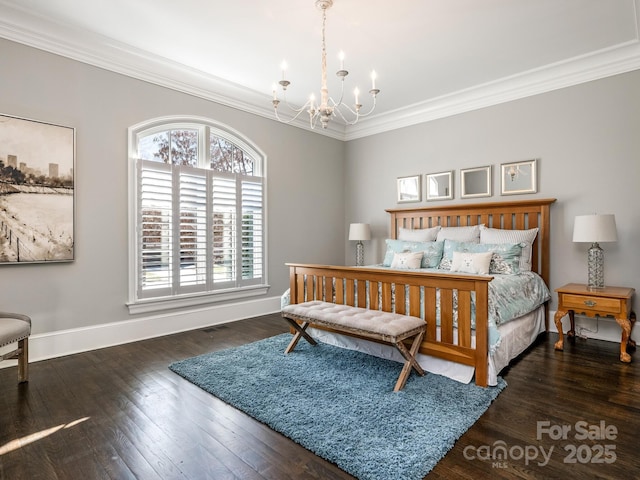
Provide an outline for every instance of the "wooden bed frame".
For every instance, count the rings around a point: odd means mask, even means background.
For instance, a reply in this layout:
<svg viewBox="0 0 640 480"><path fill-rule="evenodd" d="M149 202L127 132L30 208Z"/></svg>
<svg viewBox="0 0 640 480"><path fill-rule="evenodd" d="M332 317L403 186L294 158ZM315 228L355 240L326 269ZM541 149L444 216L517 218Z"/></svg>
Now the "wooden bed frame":
<svg viewBox="0 0 640 480"><path fill-rule="evenodd" d="M427 323L427 330L419 350L421 353L475 367L476 384L485 387L488 383L488 284L494 277L444 273L431 273L363 267L296 264L289 263L291 304L317 300L423 317ZM436 226L469 226L483 224L490 228L519 229L540 228L532 251L532 268L549 286L550 206L556 199L536 199L531 200L484 203L429 206L416 208L387 210L391 217L390 238L396 238L400 227L418 229ZM472 344L471 306L475 296L476 317L475 348ZM436 290L439 290L440 314L440 340L436 338L436 316ZM457 291L458 311L457 329L453 320L454 291ZM548 330L548 305L545 305L545 325ZM405 298L406 302L394 301L391 291L395 291L395 298Z"/></svg>

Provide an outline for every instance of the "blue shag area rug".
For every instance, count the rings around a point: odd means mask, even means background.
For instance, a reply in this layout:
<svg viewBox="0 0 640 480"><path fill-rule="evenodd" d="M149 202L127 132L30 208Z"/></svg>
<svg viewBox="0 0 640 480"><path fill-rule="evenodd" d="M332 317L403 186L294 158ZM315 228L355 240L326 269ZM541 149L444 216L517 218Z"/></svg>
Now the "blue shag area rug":
<svg viewBox="0 0 640 480"><path fill-rule="evenodd" d="M402 391L393 393L393 388L402 367L400 363L321 343L314 348L302 339L292 353L285 355L284 351L291 338L291 334L283 334L238 347L190 358L170 365L171 370L227 403L244 412L361 480L421 480L453 446L455 442L482 414L507 385L501 377L497 387L482 388L428 373L422 378L413 371Z"/></svg>

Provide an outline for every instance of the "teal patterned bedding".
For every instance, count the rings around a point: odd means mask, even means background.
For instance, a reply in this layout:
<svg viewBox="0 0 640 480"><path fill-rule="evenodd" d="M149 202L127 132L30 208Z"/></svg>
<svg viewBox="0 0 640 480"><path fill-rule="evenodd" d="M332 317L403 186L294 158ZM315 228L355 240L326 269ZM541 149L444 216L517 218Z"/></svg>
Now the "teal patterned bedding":
<svg viewBox="0 0 640 480"><path fill-rule="evenodd" d="M489 284L489 338L490 352L494 351L500 344L500 335L496 327L533 311L552 298L548 288L540 276L533 272L523 272L516 275L494 275L494 279Z"/></svg>
<svg viewBox="0 0 640 480"><path fill-rule="evenodd" d="M493 319L496 325L500 325L531 312L551 298L550 291L540 276L532 272L523 272L516 275L493 275L494 279L489 284L489 320Z"/></svg>
<svg viewBox="0 0 640 480"><path fill-rule="evenodd" d="M493 274L493 279L489 284L488 313L490 353L494 351L500 344L500 335L497 327L522 316L535 310L551 298L551 294L548 288L540 276L533 272L523 272L513 275ZM454 295L454 325L457 325L457 295ZM442 270L428 268L416 270L418 271L443 274ZM472 294L472 327L475 327L475 302ZM289 304L289 290L281 298L282 306ZM439 326L440 316L439 308L437 308L436 315L437 323ZM381 265L375 265L374 268L392 269ZM436 295L436 306L440 304L438 291Z"/></svg>

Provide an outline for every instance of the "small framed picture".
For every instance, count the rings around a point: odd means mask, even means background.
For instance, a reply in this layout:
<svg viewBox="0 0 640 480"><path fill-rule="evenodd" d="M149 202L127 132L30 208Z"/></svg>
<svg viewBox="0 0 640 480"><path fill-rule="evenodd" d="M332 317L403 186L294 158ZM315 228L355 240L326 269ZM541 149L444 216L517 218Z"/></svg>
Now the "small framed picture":
<svg viewBox="0 0 640 480"><path fill-rule="evenodd" d="M426 174L426 200L429 201L453 199L453 171L430 174Z"/></svg>
<svg viewBox="0 0 640 480"><path fill-rule="evenodd" d="M537 192L537 158L531 160L501 164L501 195L509 195L535 193Z"/></svg>
<svg viewBox="0 0 640 480"><path fill-rule="evenodd" d="M491 172L491 165L476 168L462 169L461 172L460 184L461 190L461 198L466 198L487 197L492 195L492 191L491 187L492 183Z"/></svg>
<svg viewBox="0 0 640 480"><path fill-rule="evenodd" d="M421 191L421 175L412 175L414 176L399 177L397 180L397 202L401 203L420 202L422 198Z"/></svg>

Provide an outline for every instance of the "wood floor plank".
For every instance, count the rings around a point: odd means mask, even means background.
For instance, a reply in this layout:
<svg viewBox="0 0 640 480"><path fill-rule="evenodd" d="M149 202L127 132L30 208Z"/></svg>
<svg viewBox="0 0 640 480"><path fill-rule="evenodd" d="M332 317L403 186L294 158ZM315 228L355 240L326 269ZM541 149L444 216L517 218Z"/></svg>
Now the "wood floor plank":
<svg viewBox="0 0 640 480"><path fill-rule="evenodd" d="M0 369L3 393L0 397L0 480L135 479L244 480L353 479L348 474L168 370L169 363L197 355L237 346L288 331L279 314L275 314L30 364L30 383L17 385L15 367ZM563 353L554 350L555 333L541 337L538 342L502 373L509 384L483 416L466 432L426 478L476 480L480 478L513 479L582 478L620 479L640 469L636 447L640 421L640 377L637 354L630 365L618 362L619 347L616 343L578 339L566 342ZM499 444L512 448L540 447L554 450L546 464L512 455L503 462L469 456L481 446L492 447ZM592 455L595 447L606 442L615 448L615 463L567 462L567 446L573 445ZM575 427L579 421L591 426L604 422L618 430L615 440L575 440ZM538 436L538 421L573 428L567 441Z"/></svg>

